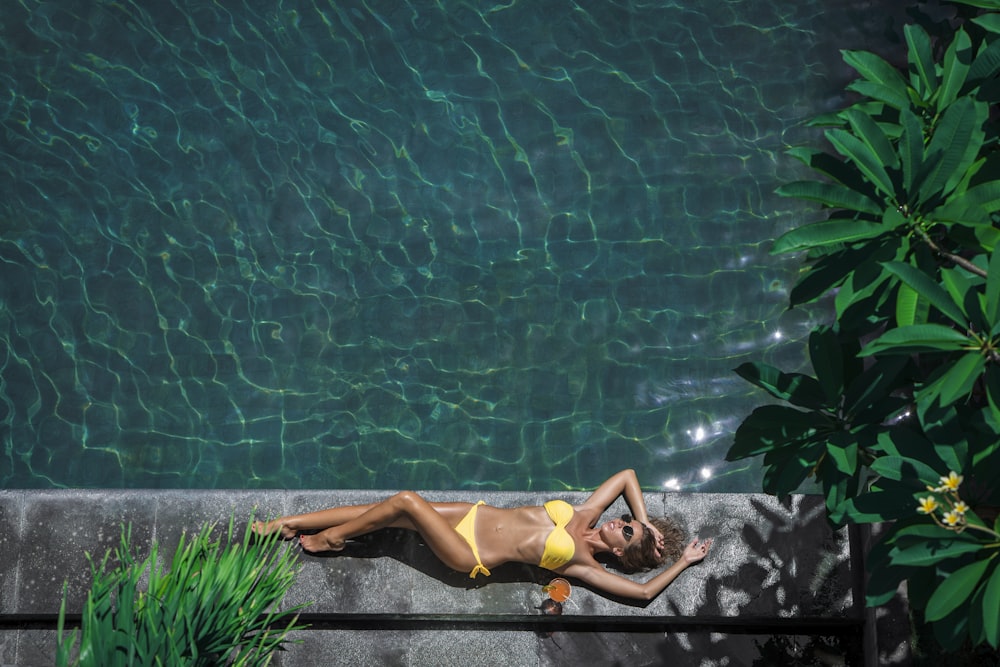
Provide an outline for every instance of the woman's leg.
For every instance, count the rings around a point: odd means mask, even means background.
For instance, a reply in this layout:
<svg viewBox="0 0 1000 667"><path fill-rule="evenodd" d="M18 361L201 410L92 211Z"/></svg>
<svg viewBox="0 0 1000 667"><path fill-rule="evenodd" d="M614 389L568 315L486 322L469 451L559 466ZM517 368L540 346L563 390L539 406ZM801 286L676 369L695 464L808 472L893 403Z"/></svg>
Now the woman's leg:
<svg viewBox="0 0 1000 667"><path fill-rule="evenodd" d="M367 504L365 505L341 506L304 514L281 517L268 522L256 521L253 526L254 533L266 535L280 529L282 538L290 539L296 536L301 531L321 530L342 524L357 518L375 506L377 504Z"/></svg>
<svg viewBox="0 0 1000 667"><path fill-rule="evenodd" d="M254 533L266 535L280 529L282 538L291 539L301 532L321 530L341 525L356 519L381 503L366 504L335 507L307 513L282 517L269 521L256 521L253 525ZM445 518L454 529L473 505L467 502L446 502L444 503L430 503L431 507ZM382 527L402 528L412 530L420 530L404 516L389 525Z"/></svg>
<svg viewBox="0 0 1000 667"><path fill-rule="evenodd" d="M457 570L470 570L477 564L470 547L454 528L471 506L469 503L445 503L433 505L414 492L403 491L380 503L364 507L369 508L342 523L334 525L314 535L299 535L300 543L305 550L312 552L342 550L345 540L383 528L392 527L408 528L418 531L438 558L446 565ZM348 514L335 515L339 518ZM324 515L330 519L334 515Z"/></svg>

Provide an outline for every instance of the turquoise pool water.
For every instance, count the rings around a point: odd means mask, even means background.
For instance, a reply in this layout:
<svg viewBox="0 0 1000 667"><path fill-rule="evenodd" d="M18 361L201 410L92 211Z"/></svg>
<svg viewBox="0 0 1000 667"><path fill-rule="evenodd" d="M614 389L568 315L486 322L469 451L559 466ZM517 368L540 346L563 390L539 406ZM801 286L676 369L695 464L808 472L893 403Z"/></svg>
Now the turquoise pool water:
<svg viewBox="0 0 1000 667"><path fill-rule="evenodd" d="M802 121L841 103L840 90L851 77L837 49L860 48L885 30L885 19L872 20L870 3L819 1L382 2L21 2L9 3L0 25L0 185L0 479L5 487L558 488L593 486L619 467L634 466L649 488L755 490L757 472L721 462L737 423L764 399L730 371L742 361L765 359L793 368L803 364L802 338L819 315L785 308L799 260L768 256L769 241L808 213L771 192L797 168L782 150L811 136Z"/></svg>

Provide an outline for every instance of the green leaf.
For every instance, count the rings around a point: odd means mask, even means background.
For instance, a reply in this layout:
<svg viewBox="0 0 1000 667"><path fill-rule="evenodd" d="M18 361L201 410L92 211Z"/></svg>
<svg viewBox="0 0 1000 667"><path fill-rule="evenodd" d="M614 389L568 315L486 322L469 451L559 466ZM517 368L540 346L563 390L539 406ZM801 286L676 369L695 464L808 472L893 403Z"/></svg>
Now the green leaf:
<svg viewBox="0 0 1000 667"><path fill-rule="evenodd" d="M972 59L972 52L971 41L964 29L960 28L946 52L943 63L942 80L937 105L939 109L944 109L954 102L965 83Z"/></svg>
<svg viewBox="0 0 1000 667"><path fill-rule="evenodd" d="M821 415L809 412L804 412L785 406L768 405L756 408L738 427L734 439L734 443L727 453L726 460L733 461L757 455L792 444L801 442L826 425Z"/></svg>
<svg viewBox="0 0 1000 667"><path fill-rule="evenodd" d="M965 396L971 391L975 382L979 378L986 363L987 359L977 351L962 356L943 376L940 391L940 399L943 406L948 405Z"/></svg>
<svg viewBox="0 0 1000 667"><path fill-rule="evenodd" d="M991 646L996 647L1000 644L1000 567L996 567L993 571L985 590L982 607L984 626L987 640Z"/></svg>
<svg viewBox="0 0 1000 667"><path fill-rule="evenodd" d="M882 224L853 220L838 220L819 221L789 231L776 240L771 251L774 254L796 252L807 249L876 238L887 231Z"/></svg>
<svg viewBox="0 0 1000 667"><path fill-rule="evenodd" d="M916 83L915 87L923 99L927 99L938 89L938 82L930 37L923 28L916 24L906 24L903 29L908 48L908 61Z"/></svg>
<svg viewBox="0 0 1000 667"><path fill-rule="evenodd" d="M975 7L990 9L1000 9L1000 0L952 0L955 2ZM978 19L974 19L974 22L979 22Z"/></svg>
<svg viewBox="0 0 1000 667"><path fill-rule="evenodd" d="M856 442L851 442L844 447L829 440L826 444L827 453L838 471L846 475L850 476L854 475L858 468L858 446Z"/></svg>
<svg viewBox="0 0 1000 667"><path fill-rule="evenodd" d="M832 208L863 212L873 215L880 215L882 211L882 206L865 195L838 183L825 183L817 181L797 181L780 186L775 192L781 196L819 202L825 206Z"/></svg>
<svg viewBox="0 0 1000 667"><path fill-rule="evenodd" d="M764 492L783 497L797 490L802 483L812 472L820 455L823 451L822 444L817 442L809 442L800 447L791 447L770 451L765 456L765 472L762 484Z"/></svg>
<svg viewBox="0 0 1000 667"><path fill-rule="evenodd" d="M880 607L891 601L899 592L899 587L903 580L908 579L915 568L909 567L893 567L885 566L873 569L865 591L865 606L870 607Z"/></svg>
<svg viewBox="0 0 1000 667"><path fill-rule="evenodd" d="M914 488L922 491L929 484L936 485L941 474L936 470L926 463L912 458L900 456L881 456L871 463L870 468L875 473L893 480L907 482Z"/></svg>
<svg viewBox="0 0 1000 667"><path fill-rule="evenodd" d="M910 98L905 87L901 89L896 87L884 85L865 80L856 80L847 85L846 89L884 103L895 109L907 108L910 104Z"/></svg>
<svg viewBox="0 0 1000 667"><path fill-rule="evenodd" d="M858 170L849 163L827 152L807 147L794 147L786 151L789 155L799 160L812 169L825 175L852 190L870 198L874 195L874 189L866 183ZM835 126L840 127L844 123L839 118Z"/></svg>
<svg viewBox="0 0 1000 667"><path fill-rule="evenodd" d="M995 325L1000 319L1000 253L994 249L990 259L985 294L984 311L987 319L991 327Z"/></svg>
<svg viewBox="0 0 1000 667"><path fill-rule="evenodd" d="M960 305L956 303L942 287L924 272L908 264L901 262L887 262L882 265L885 270L894 275L911 288L916 291L932 305L963 329L968 324L966 315Z"/></svg>
<svg viewBox="0 0 1000 667"><path fill-rule="evenodd" d="M797 406L812 409L818 409L825 406L825 395L820 385L814 378L796 373L792 374L784 373L769 364L747 362L735 369L736 373L749 382L764 389L777 398L787 401Z"/></svg>
<svg viewBox="0 0 1000 667"><path fill-rule="evenodd" d="M992 252L1000 245L1000 230L992 226L987 227L977 227L974 232L976 238L985 251Z"/></svg>
<svg viewBox="0 0 1000 667"><path fill-rule="evenodd" d="M996 425L1000 425L1000 369L996 364L992 364L987 369L985 374L989 411L989 416ZM1000 430L995 425L994 430Z"/></svg>
<svg viewBox="0 0 1000 667"><path fill-rule="evenodd" d="M927 214L929 218L941 222L958 222L990 224L990 213L1000 209L1000 181L990 181L972 187L957 196L949 198L945 203Z"/></svg>
<svg viewBox="0 0 1000 667"><path fill-rule="evenodd" d="M967 97L961 97L945 110L934 132L925 154L925 168L920 180L919 201L926 202L933 198L946 196L964 177L966 169L975 161L985 136L982 127L987 115L986 103L978 103Z"/></svg>
<svg viewBox="0 0 1000 667"><path fill-rule="evenodd" d="M928 602L925 612L926 619L930 621L940 620L953 611L968 598L979 584L982 576L991 561L985 559L974 562L959 569L944 580L935 591Z"/></svg>
<svg viewBox="0 0 1000 667"><path fill-rule="evenodd" d="M871 183L891 200L895 195L895 189L882 161L878 155L862 140L845 130L837 129L832 129L825 132L825 136L839 153L853 162Z"/></svg>
<svg viewBox="0 0 1000 667"><path fill-rule="evenodd" d="M898 488L888 489L868 492L846 501L844 512L853 521L861 523L868 523L900 520L913 515L914 507L912 492Z"/></svg>
<svg viewBox="0 0 1000 667"><path fill-rule="evenodd" d="M910 354L914 352L929 351L959 351L965 349L970 343L969 338L963 334L948 327L935 324L919 324L889 330L880 337L864 347L858 355L863 356L882 353L889 354Z"/></svg>
<svg viewBox="0 0 1000 667"><path fill-rule="evenodd" d="M871 407L883 405L885 400L898 386L898 376L909 363L907 358L900 356L892 356L887 358L879 358L873 363L868 364L864 371L850 381L844 394L844 406L854 418L859 419L865 417L864 413ZM885 413L880 418L872 415L867 416L880 422L890 413ZM891 410L897 410L898 406Z"/></svg>
<svg viewBox="0 0 1000 667"><path fill-rule="evenodd" d="M844 61L870 82L878 84L894 91L906 100L906 83L902 76L897 69L880 57L870 52L843 50L842 54Z"/></svg>
<svg viewBox="0 0 1000 667"><path fill-rule="evenodd" d="M914 290L904 283L899 286L897 293L895 313L896 322L898 326L908 326L917 322L917 305L919 301L919 294Z"/></svg>
<svg viewBox="0 0 1000 667"><path fill-rule="evenodd" d="M974 18L971 21L991 33L1000 34L1000 15L991 13ZM985 0L981 4L990 6L991 8L1000 9L1000 0ZM973 79L973 72L970 71L969 79ZM991 46L996 45L996 40L989 45ZM973 70L976 66L976 62L973 62ZM980 79L985 77L976 77Z"/></svg>
<svg viewBox="0 0 1000 667"><path fill-rule="evenodd" d="M1000 43L995 40L981 49L972 63L966 78L966 85L962 90L967 92L979 86L986 80L994 77L1000 69ZM1000 33L1000 15L995 15L984 16L972 21L990 30L990 22Z"/></svg>
<svg viewBox="0 0 1000 667"><path fill-rule="evenodd" d="M957 556L978 551L983 547L980 542L971 540L955 538L941 540L929 539L916 541L904 546L897 546L890 553L893 564L903 566L924 566L933 565Z"/></svg>
<svg viewBox="0 0 1000 667"><path fill-rule="evenodd" d="M915 195L920 186L916 181L917 176L923 172L924 142L923 127L920 121L914 113L907 107L900 111L901 134L899 142L899 150L903 175L903 187L906 192L908 202L915 203Z"/></svg>
<svg viewBox="0 0 1000 667"><path fill-rule="evenodd" d="M813 330L809 337L808 343L810 359L818 381L826 398L826 405L836 404L843 390L843 358L840 343L835 331L827 327L821 327Z"/></svg>
<svg viewBox="0 0 1000 667"><path fill-rule="evenodd" d="M856 137L862 140L871 152L885 168L899 168L899 157L885 133L872 117L854 108L846 111L845 115Z"/></svg>

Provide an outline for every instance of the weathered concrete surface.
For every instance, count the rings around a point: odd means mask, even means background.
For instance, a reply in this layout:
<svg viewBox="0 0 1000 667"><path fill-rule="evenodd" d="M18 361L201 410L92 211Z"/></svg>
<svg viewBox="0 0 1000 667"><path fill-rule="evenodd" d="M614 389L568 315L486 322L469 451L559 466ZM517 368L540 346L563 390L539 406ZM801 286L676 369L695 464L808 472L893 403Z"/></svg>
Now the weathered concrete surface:
<svg viewBox="0 0 1000 667"><path fill-rule="evenodd" d="M856 600L857 578L847 531L834 532L827 526L819 497L794 496L783 503L762 494L646 494L650 513L674 516L692 536L713 537L716 543L707 561L689 569L663 594L647 605L609 599L576 585L564 619L593 617L609 627L560 628L550 637L522 626L503 624L514 618L541 618L536 608L545 597L540 588L553 575L533 566L511 565L495 568L492 577L474 581L441 565L413 533L387 530L352 542L341 556L300 556L304 565L287 603L313 602L307 612L322 622L298 636L304 642L281 656L280 664L288 667L321 664L473 665L478 664L660 664L668 654L672 665L715 664L712 657L748 655L747 662L727 657L728 664L749 664L779 623L806 625L828 621L842 625L864 616ZM0 491L0 619L7 629L0 633L0 664L51 665L54 653L53 622L66 581L68 610L80 610L90 582L87 552L98 558L118 544L120 523L131 522L137 553L146 554L152 540L159 541L162 553L171 554L183 529L195 530L206 520L225 524L233 512L241 529L256 506L257 516L274 516L383 499L389 492L353 491L55 491ZM539 504L554 494L490 493L481 497L496 506ZM480 496L462 492L426 493L430 500L478 500ZM448 620L474 618L482 621L481 627L449 627ZM572 503L581 501L585 494L557 494ZM616 620L648 623L641 628L619 626ZM336 627L355 617L366 619L348 629ZM608 510L611 516L624 512L624 505ZM409 627L399 619L418 619Z"/></svg>

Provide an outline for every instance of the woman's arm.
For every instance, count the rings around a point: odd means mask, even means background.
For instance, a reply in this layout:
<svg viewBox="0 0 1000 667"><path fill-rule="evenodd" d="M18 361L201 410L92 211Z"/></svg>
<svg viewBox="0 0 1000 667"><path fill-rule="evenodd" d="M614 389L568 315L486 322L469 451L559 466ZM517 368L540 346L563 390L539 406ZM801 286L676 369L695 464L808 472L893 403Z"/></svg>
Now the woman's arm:
<svg viewBox="0 0 1000 667"><path fill-rule="evenodd" d="M649 525L647 510L635 471L631 469L626 469L614 475L604 482L587 500L578 510L593 513L595 521L620 495L624 497L634 517L642 523Z"/></svg>
<svg viewBox="0 0 1000 667"><path fill-rule="evenodd" d="M608 571L600 565L573 564L567 567L564 572L568 576L576 578L592 587L613 595L642 600L653 600L691 564L701 561L706 556L712 542L711 538L699 543L696 537L686 548L681 558L669 567L645 582L636 582Z"/></svg>

